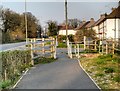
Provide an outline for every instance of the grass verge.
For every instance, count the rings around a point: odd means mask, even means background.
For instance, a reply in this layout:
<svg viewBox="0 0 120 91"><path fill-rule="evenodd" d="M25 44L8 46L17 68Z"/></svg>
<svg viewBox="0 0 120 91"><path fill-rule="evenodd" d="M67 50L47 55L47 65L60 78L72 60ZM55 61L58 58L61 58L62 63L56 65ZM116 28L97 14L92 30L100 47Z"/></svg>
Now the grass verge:
<svg viewBox="0 0 120 91"><path fill-rule="evenodd" d="M81 64L83 67L88 73L95 81L98 85L99 87L105 91L107 90L107 91L111 89L120 89L120 68L119 70L120 62L120 56L118 55L111 55L109 54L107 55L93 54L87 57L83 57L79 60L81 60Z"/></svg>
<svg viewBox="0 0 120 91"><path fill-rule="evenodd" d="M67 48L67 47L66 43L58 43L57 49L58 48Z"/></svg>

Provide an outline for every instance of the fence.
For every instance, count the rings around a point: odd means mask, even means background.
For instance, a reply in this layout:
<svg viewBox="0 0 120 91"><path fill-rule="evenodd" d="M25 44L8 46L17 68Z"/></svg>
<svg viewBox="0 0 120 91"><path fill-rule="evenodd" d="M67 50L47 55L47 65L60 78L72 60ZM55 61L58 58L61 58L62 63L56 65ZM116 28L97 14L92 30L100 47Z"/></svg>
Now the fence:
<svg viewBox="0 0 120 91"><path fill-rule="evenodd" d="M47 57L52 57L56 59L56 42L55 38L51 38L53 37L49 38L30 38L28 39L28 43L27 47L30 51L31 49L31 55L33 60L41 56L45 57L49 56ZM34 61L32 63L34 66Z"/></svg>
<svg viewBox="0 0 120 91"><path fill-rule="evenodd" d="M105 40L100 41L99 39L93 40L88 40L88 39L85 35L84 37L84 41L83 41L79 43L69 42L69 40L67 46L68 44L68 56L71 58L75 57L74 56L78 58L80 58L80 52L88 51L90 54L91 50L93 52L98 52L104 54L113 54L117 51L119 51L120 53L120 41L116 41L112 39L112 40L107 39ZM83 45L83 47L80 46Z"/></svg>
<svg viewBox="0 0 120 91"><path fill-rule="evenodd" d="M78 58L80 58L80 52L89 51L89 52L92 51L97 51L97 45L98 47L97 40L88 40L88 39L85 35L84 37L84 41L80 42L69 42L68 40L68 56L71 58L75 57L74 56Z"/></svg>
<svg viewBox="0 0 120 91"><path fill-rule="evenodd" d="M109 54L113 54L117 51L119 51L120 53L120 46L119 41L115 41L114 39L107 39L103 41L102 46L102 53Z"/></svg>

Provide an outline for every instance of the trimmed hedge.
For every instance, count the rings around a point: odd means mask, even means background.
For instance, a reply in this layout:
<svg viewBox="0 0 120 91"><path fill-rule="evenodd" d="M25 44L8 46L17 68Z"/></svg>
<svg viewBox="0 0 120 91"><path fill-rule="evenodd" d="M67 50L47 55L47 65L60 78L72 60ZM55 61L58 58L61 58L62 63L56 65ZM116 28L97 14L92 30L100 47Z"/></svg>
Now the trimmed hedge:
<svg viewBox="0 0 120 91"><path fill-rule="evenodd" d="M31 66L31 56L30 51L16 50L14 51L9 51L1 52L0 54L2 58L1 59L3 60L0 60L2 64L2 73L1 71L2 77L2 82L1 84L8 80L13 84L15 83L16 79L20 78L19 77L23 72L24 71ZM7 86L6 87L2 85L1 86L0 88L6 88Z"/></svg>

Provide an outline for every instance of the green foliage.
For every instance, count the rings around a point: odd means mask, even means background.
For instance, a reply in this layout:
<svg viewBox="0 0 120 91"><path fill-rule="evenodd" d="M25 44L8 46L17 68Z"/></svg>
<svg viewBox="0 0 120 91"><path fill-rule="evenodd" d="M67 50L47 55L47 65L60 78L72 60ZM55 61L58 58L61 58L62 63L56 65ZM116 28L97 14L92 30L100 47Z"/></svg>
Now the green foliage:
<svg viewBox="0 0 120 91"><path fill-rule="evenodd" d="M27 19L27 23L28 21L27 25L28 29L27 34L28 32L28 38L36 38L37 36L37 29L40 33L41 30L41 27L38 23L38 21L36 17L30 12L28 12L26 13ZM24 19L25 14L24 12L21 16L22 22L21 26L21 30L25 33L26 33L25 22L25 17Z"/></svg>
<svg viewBox="0 0 120 91"><path fill-rule="evenodd" d="M15 12L9 9L2 9L1 11L2 13L0 17L0 20L1 18L3 25L2 23L2 28L0 28L0 32L1 30L3 34L3 38L2 39L3 43L16 42L16 40L24 40L25 38L26 31L25 24L25 13L21 14ZM40 25L39 26L37 18L32 14L33 13L28 12L26 13L27 19L27 26L29 29L27 30L28 36L29 38L33 38L37 37L37 32L38 30L41 36L41 31L42 29Z"/></svg>
<svg viewBox="0 0 120 91"><path fill-rule="evenodd" d="M106 55L101 55L97 57L101 59L111 58L114 56L112 54L108 54Z"/></svg>
<svg viewBox="0 0 120 91"><path fill-rule="evenodd" d="M115 77L112 79L117 82L120 82L120 76L119 75Z"/></svg>
<svg viewBox="0 0 120 91"><path fill-rule="evenodd" d="M9 32L2 32L2 44L5 43L9 43L13 40L11 40Z"/></svg>
<svg viewBox="0 0 120 91"><path fill-rule="evenodd" d="M99 60L99 59L95 62L98 64L105 64L105 60Z"/></svg>
<svg viewBox="0 0 120 91"><path fill-rule="evenodd" d="M110 61L120 63L120 57L117 55L108 54L106 55L102 55L98 56L97 60L96 58L97 62L103 62Z"/></svg>
<svg viewBox="0 0 120 91"><path fill-rule="evenodd" d="M97 76L101 76L101 77L105 75L101 73L97 73L97 74L94 75Z"/></svg>
<svg viewBox="0 0 120 91"><path fill-rule="evenodd" d="M75 43L76 42L80 42L83 41L84 37L84 36L88 37L92 39L96 39L96 35L95 31L91 29L92 30L83 29L82 30L78 30L75 35L74 38Z"/></svg>
<svg viewBox="0 0 120 91"><path fill-rule="evenodd" d="M49 21L47 22L48 26L48 35L51 36L56 36L57 35L59 30L58 27L57 23L54 21Z"/></svg>
<svg viewBox="0 0 120 91"><path fill-rule="evenodd" d="M42 64L54 62L56 59L52 58L38 57L40 58L36 58L34 61L34 64Z"/></svg>
<svg viewBox="0 0 120 91"><path fill-rule="evenodd" d="M58 42L63 42L63 40L66 40L66 36L64 35L59 35L58 38Z"/></svg>
<svg viewBox="0 0 120 91"><path fill-rule="evenodd" d="M95 50L91 50L87 49L83 52L88 53L99 53ZM84 48L84 44L83 47L81 48Z"/></svg>
<svg viewBox="0 0 120 91"><path fill-rule="evenodd" d="M85 56L84 60L82 57L81 62L82 65L85 69L96 82L101 88L106 90L106 89L110 90L108 89L120 89L120 87L118 85L120 81L120 77L119 72L120 74L119 64L120 56L116 54L113 55L109 54L107 55L103 54L105 55L94 54L93 57L95 58L89 57L86 58Z"/></svg>
<svg viewBox="0 0 120 91"><path fill-rule="evenodd" d="M59 35L58 38L58 42L63 42L63 40L66 40L66 35ZM74 42L74 35L70 34L72 35L68 35L68 38L70 42Z"/></svg>
<svg viewBox="0 0 120 91"><path fill-rule="evenodd" d="M17 50L13 51L9 51L1 52L0 55L2 55L2 60L1 59L0 61L2 61L2 77L3 82L7 80L10 80L13 84L15 82L16 78L18 78L22 73L22 72L26 70L26 68L30 67L31 65L31 56L30 51L22 51ZM6 77L5 75L6 73Z"/></svg>
<svg viewBox="0 0 120 91"><path fill-rule="evenodd" d="M9 86L11 85L11 81L9 80L5 80L7 81L1 81L0 83L0 87L1 89L5 89Z"/></svg>
<svg viewBox="0 0 120 91"><path fill-rule="evenodd" d="M21 20L20 15L14 12L9 9L6 9L2 11L2 16L4 27L4 32L13 31L19 26L20 26Z"/></svg>
<svg viewBox="0 0 120 91"><path fill-rule="evenodd" d="M112 67L104 67L103 69L105 73L111 73L115 72L115 69Z"/></svg>
<svg viewBox="0 0 120 91"><path fill-rule="evenodd" d="M46 42L45 45L50 45L52 43L50 42Z"/></svg>
<svg viewBox="0 0 120 91"><path fill-rule="evenodd" d="M72 35L68 35L68 38L70 42L74 42L74 35L70 34Z"/></svg>
<svg viewBox="0 0 120 91"><path fill-rule="evenodd" d="M66 43L61 42L63 43L58 43L58 48L67 48L67 47Z"/></svg>

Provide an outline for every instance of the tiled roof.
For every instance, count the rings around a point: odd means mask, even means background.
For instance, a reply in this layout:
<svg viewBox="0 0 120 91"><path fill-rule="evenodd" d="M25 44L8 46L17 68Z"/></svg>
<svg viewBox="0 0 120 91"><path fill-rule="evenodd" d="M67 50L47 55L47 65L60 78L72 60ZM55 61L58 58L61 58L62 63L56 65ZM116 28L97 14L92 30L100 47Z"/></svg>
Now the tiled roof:
<svg viewBox="0 0 120 91"><path fill-rule="evenodd" d="M60 25L57 27L61 30L66 30L66 26L64 25ZM68 30L73 30L74 28L70 26L68 26Z"/></svg>
<svg viewBox="0 0 120 91"><path fill-rule="evenodd" d="M85 28L89 28L93 27L93 26L95 22L96 21L90 21L85 27Z"/></svg>
<svg viewBox="0 0 120 91"><path fill-rule="evenodd" d="M75 29L76 30L84 29L87 24L91 22L89 21L82 23L80 26Z"/></svg>
<svg viewBox="0 0 120 91"><path fill-rule="evenodd" d="M99 19L94 25L94 26L98 25L102 22L107 19L114 18L120 18L120 6L117 6L119 7L114 10L108 15L106 14Z"/></svg>
<svg viewBox="0 0 120 91"><path fill-rule="evenodd" d="M105 20L105 16L106 15L102 16L99 20L94 23L94 26L97 26L98 25Z"/></svg>
<svg viewBox="0 0 120 91"><path fill-rule="evenodd" d="M107 17L108 18L113 18L117 17L115 18L120 18L120 6L117 7L119 8L117 8L110 13Z"/></svg>

